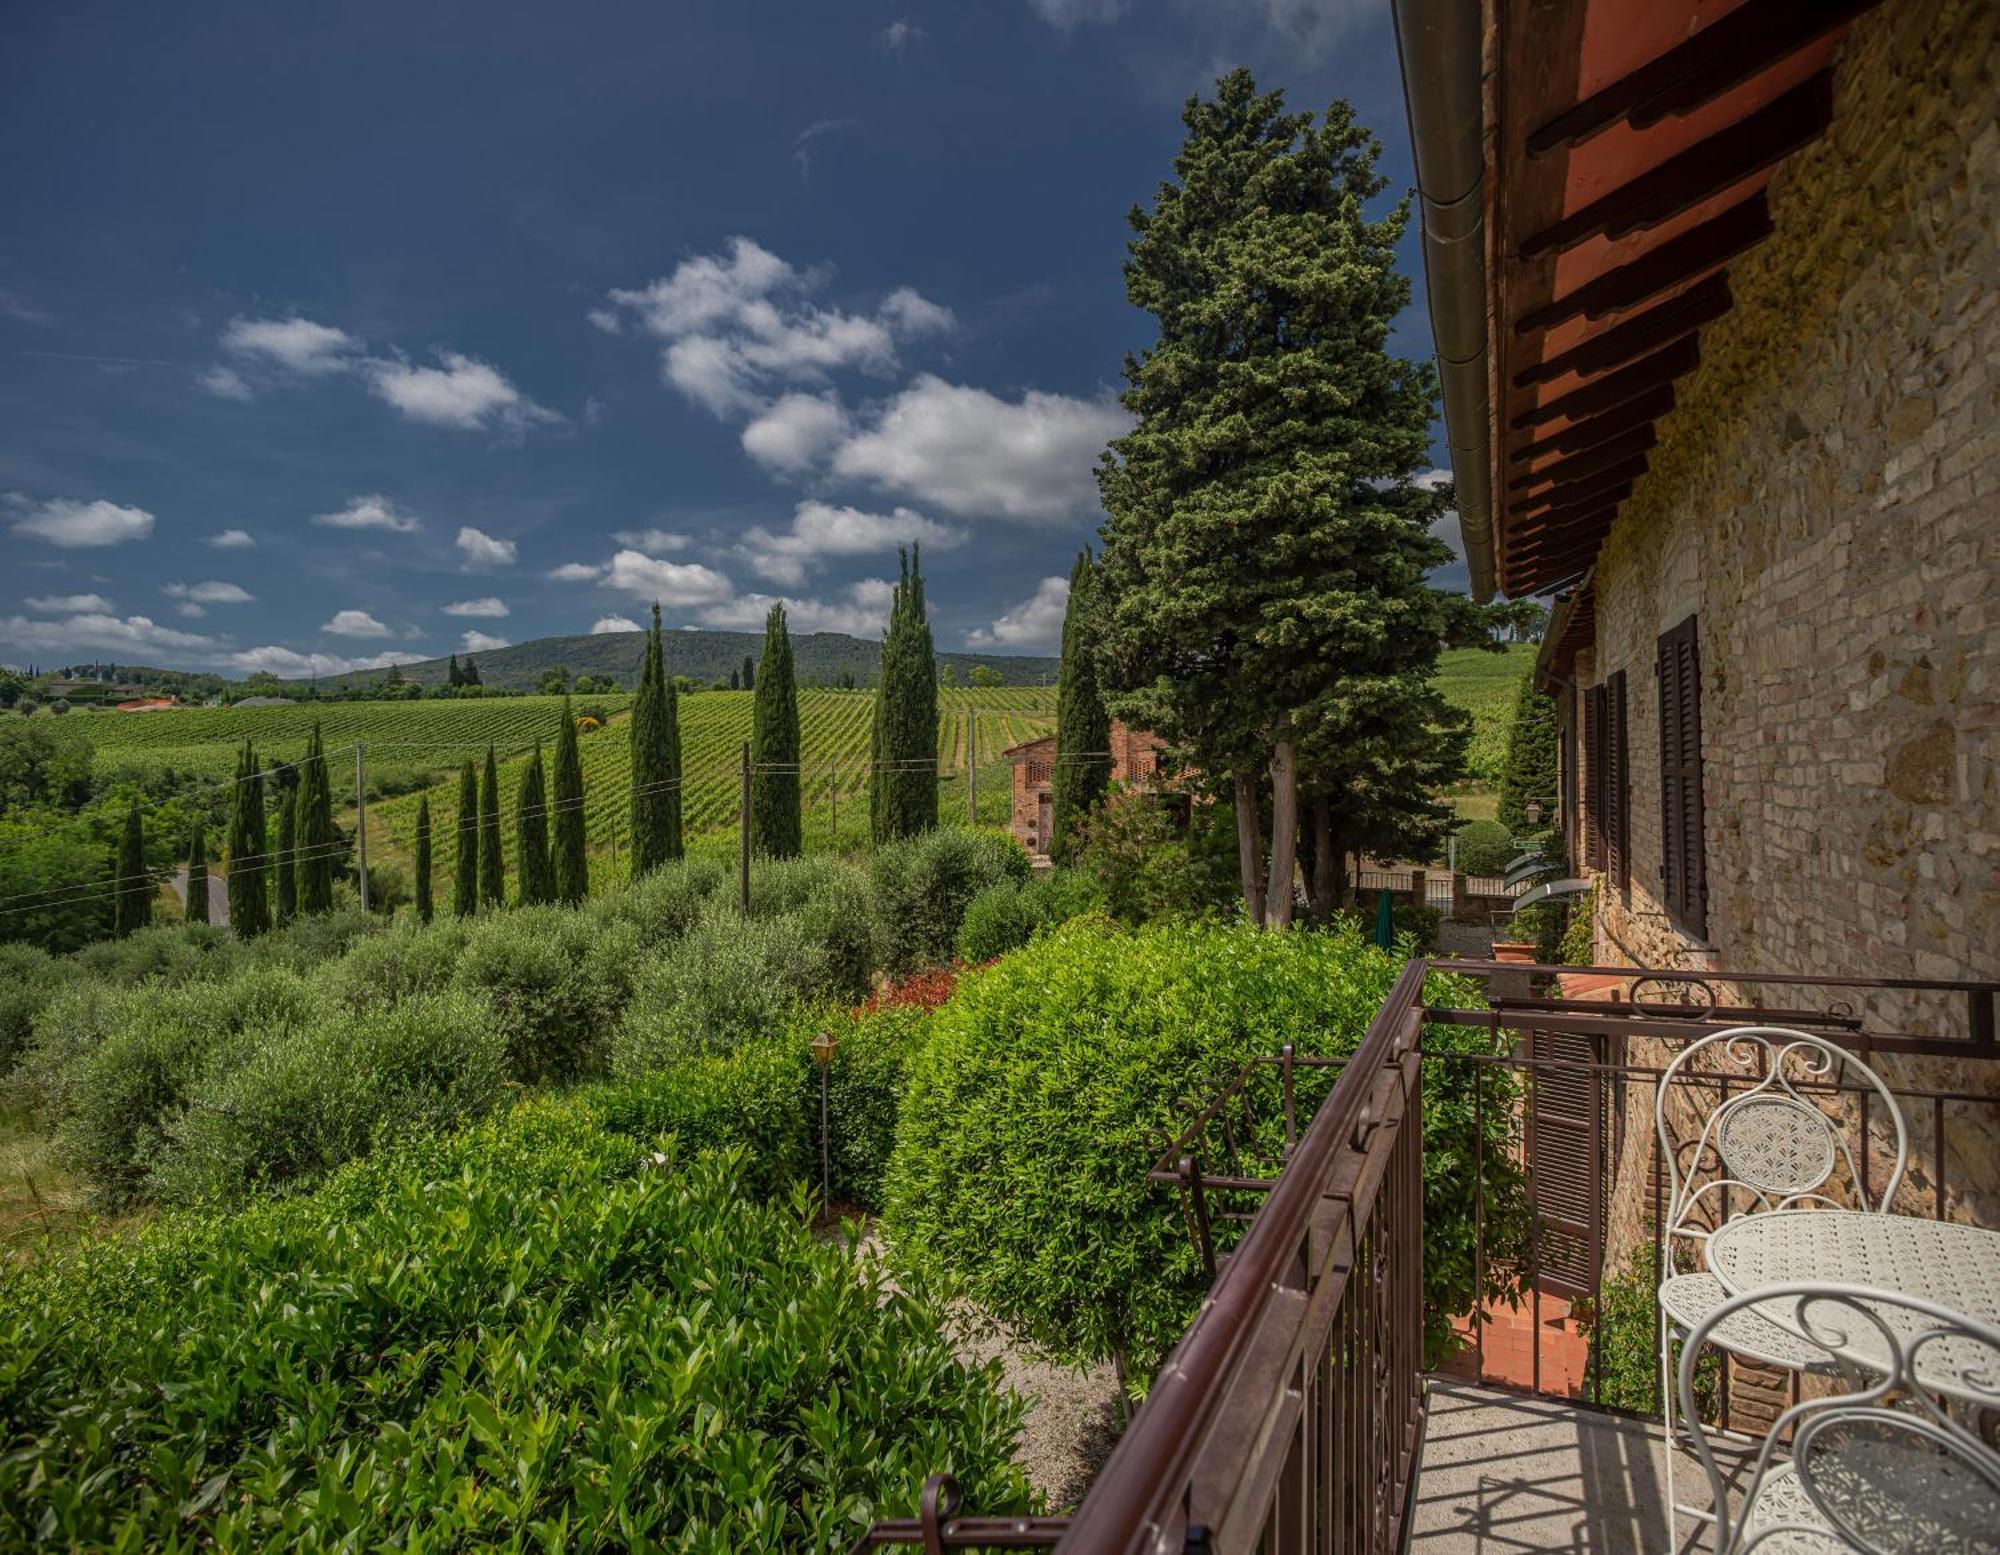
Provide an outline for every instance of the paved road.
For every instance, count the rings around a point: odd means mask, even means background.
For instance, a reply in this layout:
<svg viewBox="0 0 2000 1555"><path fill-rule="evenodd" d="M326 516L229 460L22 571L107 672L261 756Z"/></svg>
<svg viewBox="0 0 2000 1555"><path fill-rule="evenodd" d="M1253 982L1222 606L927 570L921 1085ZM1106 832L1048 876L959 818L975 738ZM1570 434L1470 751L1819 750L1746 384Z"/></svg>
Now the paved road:
<svg viewBox="0 0 2000 1555"><path fill-rule="evenodd" d="M226 926L229 920L226 881L221 867L211 863L208 867L208 899L209 923L219 926ZM187 866L178 867L171 883L184 908L187 900L188 880Z"/></svg>

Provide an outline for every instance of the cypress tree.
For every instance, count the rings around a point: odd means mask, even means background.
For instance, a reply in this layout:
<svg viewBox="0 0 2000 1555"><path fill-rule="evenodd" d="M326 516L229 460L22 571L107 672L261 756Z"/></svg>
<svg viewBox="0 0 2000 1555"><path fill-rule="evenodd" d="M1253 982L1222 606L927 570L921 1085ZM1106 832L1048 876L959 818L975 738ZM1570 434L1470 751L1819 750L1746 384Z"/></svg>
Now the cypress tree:
<svg viewBox="0 0 2000 1555"><path fill-rule="evenodd" d="M746 654L743 661L741 672L742 689L754 691L756 687L756 667L754 659L751 655Z"/></svg>
<svg viewBox="0 0 2000 1555"><path fill-rule="evenodd" d="M204 829L198 822L193 831L188 859L185 916L187 921L207 924L210 920L209 907L209 878L205 850Z"/></svg>
<svg viewBox="0 0 2000 1555"><path fill-rule="evenodd" d="M229 831L226 884L230 924L239 939L254 938L270 928L267 886L267 842L262 775L252 745L246 740L240 754Z"/></svg>
<svg viewBox="0 0 2000 1555"><path fill-rule="evenodd" d="M284 927L296 914L299 900L297 866L300 803L303 789L297 768L287 771L281 768L273 770L272 783L278 834L275 861L272 913L274 927Z"/></svg>
<svg viewBox="0 0 2000 1555"><path fill-rule="evenodd" d="M1532 670L1522 677L1509 730L1500 785L1497 819L1517 837L1538 829L1528 819L1526 806L1532 799L1543 802L1542 825L1550 824L1557 787L1558 716L1554 700L1536 689Z"/></svg>
<svg viewBox="0 0 2000 1555"><path fill-rule="evenodd" d="M299 810L298 845L300 856L298 879L298 908L303 915L331 912L339 838L332 819L330 783L320 727L316 722L298 776L297 802Z"/></svg>
<svg viewBox="0 0 2000 1555"><path fill-rule="evenodd" d="M416 821L414 889L417 913L421 923L430 924L433 916L432 887L432 842L430 809L427 794L420 798Z"/></svg>
<svg viewBox="0 0 2000 1555"><path fill-rule="evenodd" d="M538 741L534 752L521 777L517 791L516 813L517 849L520 876L519 903L525 906L553 902L556 897L554 870L550 852L547 793L540 745Z"/></svg>
<svg viewBox="0 0 2000 1555"><path fill-rule="evenodd" d="M479 900L479 869L478 786L473 763L468 759L461 764L456 827L457 844L453 902L454 914L460 917L471 917L477 912Z"/></svg>
<svg viewBox="0 0 2000 1555"><path fill-rule="evenodd" d="M115 918L116 933L122 937L149 925L155 886L146 868L142 824L138 807L135 803L129 809L116 858L117 892Z"/></svg>
<svg viewBox="0 0 2000 1555"><path fill-rule="evenodd" d="M553 838L556 897L567 904L581 903L589 891L583 780L576 725L567 696L563 706L553 771Z"/></svg>
<svg viewBox="0 0 2000 1555"><path fill-rule="evenodd" d="M925 607L918 549L900 554L900 580L894 592L889 628L884 640L872 738L871 830L877 844L916 835L937 825L937 696L935 655Z"/></svg>
<svg viewBox="0 0 2000 1555"><path fill-rule="evenodd" d="M741 669L732 667L729 676L729 690L741 690Z"/></svg>
<svg viewBox="0 0 2000 1555"><path fill-rule="evenodd" d="M462 686L463 682L462 673L455 652L449 658L447 677L447 686L454 688Z"/></svg>
<svg viewBox="0 0 2000 1555"><path fill-rule="evenodd" d="M485 757L484 781L480 802L480 856L479 883L482 901L496 907L505 905L505 871L502 841L496 753L490 742Z"/></svg>
<svg viewBox="0 0 2000 1555"><path fill-rule="evenodd" d="M461 666L461 684L465 686L478 686L483 684L475 659L469 653L467 658Z"/></svg>
<svg viewBox="0 0 2000 1555"><path fill-rule="evenodd" d="M1109 716L1099 689L1089 615L1094 595L1095 567L1089 550L1080 553L1073 567L1061 642L1055 770L1052 781L1052 861L1062 866L1073 862L1082 821L1108 790L1111 769Z"/></svg>
<svg viewBox="0 0 2000 1555"><path fill-rule="evenodd" d="M635 877L682 855L680 756L676 688L664 672L663 634L657 602L653 607L639 689L634 701L631 722L632 762L632 871Z"/></svg>
<svg viewBox="0 0 2000 1555"><path fill-rule="evenodd" d="M684 857L682 782L682 747L678 719L679 677L668 677L664 671L664 639L661 635L661 677L664 707L664 743L669 785L665 791L665 838L667 859L678 861Z"/></svg>
<svg viewBox="0 0 2000 1555"><path fill-rule="evenodd" d="M800 759L801 741L792 649L783 604L773 604L768 616L762 665L764 670L755 687L750 820L753 851L772 858L796 857L802 850Z"/></svg>

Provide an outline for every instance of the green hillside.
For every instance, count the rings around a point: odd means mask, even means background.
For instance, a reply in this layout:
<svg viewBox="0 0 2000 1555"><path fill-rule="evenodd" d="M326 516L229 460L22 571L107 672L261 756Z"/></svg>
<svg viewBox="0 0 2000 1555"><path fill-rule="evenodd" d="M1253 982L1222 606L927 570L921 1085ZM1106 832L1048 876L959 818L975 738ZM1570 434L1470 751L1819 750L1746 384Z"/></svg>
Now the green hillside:
<svg viewBox="0 0 2000 1555"><path fill-rule="evenodd" d="M1468 762L1470 776L1482 783L1498 783L1508 728L1521 677L1529 671L1540 648L1536 643L1510 644L1502 654L1475 649L1448 650L1440 657L1439 688L1449 702L1473 715L1473 736Z"/></svg>

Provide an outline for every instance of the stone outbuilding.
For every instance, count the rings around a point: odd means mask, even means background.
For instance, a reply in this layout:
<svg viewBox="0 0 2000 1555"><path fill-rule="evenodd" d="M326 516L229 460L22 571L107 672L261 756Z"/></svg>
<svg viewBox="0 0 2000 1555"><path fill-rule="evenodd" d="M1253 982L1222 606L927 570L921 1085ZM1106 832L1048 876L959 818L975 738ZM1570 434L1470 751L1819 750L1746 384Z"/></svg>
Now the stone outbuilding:
<svg viewBox="0 0 2000 1555"><path fill-rule="evenodd" d="M1046 857L1052 836L1052 783L1058 755L1055 734L1011 746L1001 754L1012 763L1013 798L1010 831L1035 857ZM1159 780L1162 743L1157 736L1114 720L1111 727L1110 752L1112 782L1130 787L1145 787Z"/></svg>

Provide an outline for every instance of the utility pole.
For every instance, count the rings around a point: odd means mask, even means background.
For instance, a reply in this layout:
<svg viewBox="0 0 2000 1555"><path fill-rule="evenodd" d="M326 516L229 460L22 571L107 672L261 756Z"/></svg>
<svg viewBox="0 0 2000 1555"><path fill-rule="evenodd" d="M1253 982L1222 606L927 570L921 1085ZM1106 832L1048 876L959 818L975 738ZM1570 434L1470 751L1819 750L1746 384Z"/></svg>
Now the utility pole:
<svg viewBox="0 0 2000 1555"><path fill-rule="evenodd" d="M365 744L357 740L355 757L357 859L360 904L363 911L369 910L370 901L366 840L365 767Z"/></svg>
<svg viewBox="0 0 2000 1555"><path fill-rule="evenodd" d="M966 715L967 789L968 825L977 826L976 766L976 713L968 708Z"/></svg>
<svg viewBox="0 0 2000 1555"><path fill-rule="evenodd" d="M830 801L831 815L830 829L833 842L837 848L838 838L838 760L829 760Z"/></svg>
<svg viewBox="0 0 2000 1555"><path fill-rule="evenodd" d="M741 748L740 850L739 848L741 910L747 916L749 911L750 893L750 861L751 849L750 826L751 794L751 769L750 742L745 740Z"/></svg>

